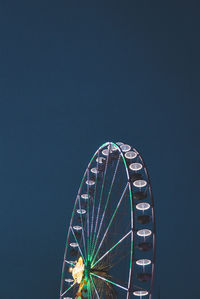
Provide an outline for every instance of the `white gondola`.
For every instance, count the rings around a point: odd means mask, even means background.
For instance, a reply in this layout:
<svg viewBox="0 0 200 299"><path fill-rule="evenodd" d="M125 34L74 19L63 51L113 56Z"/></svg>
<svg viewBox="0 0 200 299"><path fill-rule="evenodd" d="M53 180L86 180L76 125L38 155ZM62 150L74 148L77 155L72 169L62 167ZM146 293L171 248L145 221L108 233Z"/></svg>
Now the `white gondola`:
<svg viewBox="0 0 200 299"><path fill-rule="evenodd" d="M91 180L86 180L86 184L89 186L93 186L95 183L95 181Z"/></svg>
<svg viewBox="0 0 200 299"><path fill-rule="evenodd" d="M77 209L77 213L80 214L85 214L86 212L86 210L84 209Z"/></svg>
<svg viewBox="0 0 200 299"><path fill-rule="evenodd" d="M148 210L150 208L150 204L145 202L141 203L140 203L136 205L136 209L139 210L143 210L141 211Z"/></svg>
<svg viewBox="0 0 200 299"><path fill-rule="evenodd" d="M97 168L95 167L91 169L91 171L93 174L97 174L99 172Z"/></svg>
<svg viewBox="0 0 200 299"><path fill-rule="evenodd" d="M137 154L135 151L129 151L125 153L125 158L129 159L133 159L136 158Z"/></svg>
<svg viewBox="0 0 200 299"><path fill-rule="evenodd" d="M129 167L130 169L130 170L134 171L138 171L142 169L142 167L143 167L141 163L132 163L132 165L131 163Z"/></svg>
<svg viewBox="0 0 200 299"><path fill-rule="evenodd" d="M111 151L108 149L104 149L102 152L102 153L104 156L108 156Z"/></svg>
<svg viewBox="0 0 200 299"><path fill-rule="evenodd" d="M77 225L78 226L73 226L73 229L77 231L83 230L82 229L82 227Z"/></svg>
<svg viewBox="0 0 200 299"><path fill-rule="evenodd" d="M138 188L141 188L146 186L147 184L148 183L144 180L137 180L133 182L133 185Z"/></svg>
<svg viewBox="0 0 200 299"><path fill-rule="evenodd" d="M117 145L120 146L124 144L125 143L120 142L116 142Z"/></svg>
<svg viewBox="0 0 200 299"><path fill-rule="evenodd" d="M151 260L147 259L140 259L136 261L136 264L140 266L146 266L151 264Z"/></svg>
<svg viewBox="0 0 200 299"><path fill-rule="evenodd" d="M131 150L131 146L126 144L122 144L120 147L122 151L123 152L127 152Z"/></svg>
<svg viewBox="0 0 200 299"><path fill-rule="evenodd" d="M104 163L106 159L103 157L97 157L96 160L96 162L100 164Z"/></svg>
<svg viewBox="0 0 200 299"><path fill-rule="evenodd" d="M89 195L86 193L87 194L83 194L82 193L81 198L85 199L89 199Z"/></svg>
<svg viewBox="0 0 200 299"><path fill-rule="evenodd" d="M133 292L134 295L140 297L148 295L148 291L142 290L141 291L137 291Z"/></svg>
<svg viewBox="0 0 200 299"><path fill-rule="evenodd" d="M74 248L78 247L78 243L72 242L74 243L70 243L70 245L73 249Z"/></svg>
<svg viewBox="0 0 200 299"><path fill-rule="evenodd" d="M117 146L116 146L112 144L111 143L110 148L113 153L113 151L117 151L118 150Z"/></svg>
<svg viewBox="0 0 200 299"><path fill-rule="evenodd" d="M68 278L64 280L66 281L64 282L71 283L75 280Z"/></svg>
<svg viewBox="0 0 200 299"><path fill-rule="evenodd" d="M145 237L150 236L152 233L152 231L148 229L141 229L143 230L138 230L137 233L138 236Z"/></svg>

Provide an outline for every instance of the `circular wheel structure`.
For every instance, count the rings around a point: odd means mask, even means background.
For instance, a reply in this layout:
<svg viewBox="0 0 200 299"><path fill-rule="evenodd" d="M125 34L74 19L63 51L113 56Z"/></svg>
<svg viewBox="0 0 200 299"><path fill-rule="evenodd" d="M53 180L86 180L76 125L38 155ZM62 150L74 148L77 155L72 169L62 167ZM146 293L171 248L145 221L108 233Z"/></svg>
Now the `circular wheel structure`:
<svg viewBox="0 0 200 299"><path fill-rule="evenodd" d="M76 198L68 232L61 278L60 299L83 298L147 298L152 299L155 263L155 224L154 203L149 175L143 159L136 149L121 142L107 142L97 150L90 161L82 179Z"/></svg>

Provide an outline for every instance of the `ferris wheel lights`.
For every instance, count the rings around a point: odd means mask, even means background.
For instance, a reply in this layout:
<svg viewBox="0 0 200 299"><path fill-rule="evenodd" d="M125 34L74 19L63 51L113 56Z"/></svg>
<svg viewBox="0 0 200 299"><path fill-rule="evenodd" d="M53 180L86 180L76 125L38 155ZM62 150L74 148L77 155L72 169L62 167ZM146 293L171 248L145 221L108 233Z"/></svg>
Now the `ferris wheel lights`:
<svg viewBox="0 0 200 299"><path fill-rule="evenodd" d="M152 231L148 229L141 229L143 230L138 230L137 233L138 236L145 237L150 236L152 233Z"/></svg>
<svg viewBox="0 0 200 299"><path fill-rule="evenodd" d="M86 180L86 184L89 186L93 186L95 183L95 181L91 180Z"/></svg>
<svg viewBox="0 0 200 299"><path fill-rule="evenodd" d="M82 193L81 198L85 199L89 199L89 195L86 193L87 194L83 194Z"/></svg>
<svg viewBox="0 0 200 299"><path fill-rule="evenodd" d="M91 171L93 174L97 174L99 172L97 168L95 167L91 169Z"/></svg>
<svg viewBox="0 0 200 299"><path fill-rule="evenodd" d="M122 144L121 146L120 144L120 147L122 151L123 152L127 152L131 150L131 146L130 146L126 144Z"/></svg>
<svg viewBox="0 0 200 299"><path fill-rule="evenodd" d="M144 180L137 180L133 182L133 185L138 188L141 188L146 186L147 184L148 183Z"/></svg>
<svg viewBox="0 0 200 299"><path fill-rule="evenodd" d="M80 214L85 214L86 212L86 210L84 209L77 209L77 213Z"/></svg>
<svg viewBox="0 0 200 299"><path fill-rule="evenodd" d="M129 165L129 168L134 171L138 171L142 169L142 167L143 167L141 163L133 163Z"/></svg>
<svg viewBox="0 0 200 299"><path fill-rule="evenodd" d="M125 143L120 142L116 142L117 145L120 146L124 144Z"/></svg>
<svg viewBox="0 0 200 299"><path fill-rule="evenodd" d="M149 209L150 208L150 204L149 204L145 202L141 203L140 203L136 205L136 209L144 211L145 210Z"/></svg>
<svg viewBox="0 0 200 299"><path fill-rule="evenodd" d="M151 264L151 260L147 259L139 259L141 260L137 260L136 263L137 265L142 266L146 266Z"/></svg>
<svg viewBox="0 0 200 299"><path fill-rule="evenodd" d="M111 151L117 151L118 149L116 145L112 144L110 146Z"/></svg>
<svg viewBox="0 0 200 299"><path fill-rule="evenodd" d="M110 152L110 150L108 149L104 149L102 152L102 153L104 156L108 156Z"/></svg>
<svg viewBox="0 0 200 299"><path fill-rule="evenodd" d="M137 291L133 292L134 295L140 297L148 295L148 291L143 290L141 291Z"/></svg>
<svg viewBox="0 0 200 299"><path fill-rule="evenodd" d="M129 151L125 153L125 158L129 159L133 159L136 158L137 154L135 151Z"/></svg>
<svg viewBox="0 0 200 299"><path fill-rule="evenodd" d="M100 164L104 163L106 159L103 157L97 157L96 160L96 162Z"/></svg>
<svg viewBox="0 0 200 299"><path fill-rule="evenodd" d="M71 283L75 280L69 278L64 280L66 281L64 282Z"/></svg>
<svg viewBox="0 0 200 299"><path fill-rule="evenodd" d="M77 231L83 230L82 229L82 227L77 225L78 226L73 226L73 229Z"/></svg>
<svg viewBox="0 0 200 299"><path fill-rule="evenodd" d="M72 270L72 276L74 280L72 280L76 283L80 284L82 280L85 267L83 262L83 258L81 257L80 256L76 264Z"/></svg>
<svg viewBox="0 0 200 299"><path fill-rule="evenodd" d="M70 245L73 249L74 248L78 247L78 243L70 243Z"/></svg>

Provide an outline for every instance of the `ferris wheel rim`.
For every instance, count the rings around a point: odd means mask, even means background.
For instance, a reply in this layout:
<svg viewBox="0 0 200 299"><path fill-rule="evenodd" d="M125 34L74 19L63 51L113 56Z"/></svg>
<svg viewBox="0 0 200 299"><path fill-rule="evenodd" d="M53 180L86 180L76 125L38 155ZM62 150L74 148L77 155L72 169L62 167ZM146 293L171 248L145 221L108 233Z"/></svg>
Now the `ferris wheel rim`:
<svg viewBox="0 0 200 299"><path fill-rule="evenodd" d="M133 273L134 259L134 254L135 250L134 241L135 236L134 233L134 229L135 217L133 208L134 200L130 177L129 173L129 169L127 165L125 157L127 156L128 151L125 146L123 152L120 146L113 142L106 142L99 147L93 155L84 173L79 187L74 206L67 235L67 238L65 248L64 259L63 263L61 280L60 293L60 298L63 298L62 287L63 289L63 277L66 257L70 233L74 215L75 213L75 208L78 200L80 200L83 183L90 169L90 167L96 156L104 147L113 145L118 150L121 157L123 161L126 172L127 178L127 183L129 190L130 201L131 213L131 251L129 275L129 281L127 291L127 299L129 299L130 295L133 291L133 287L130 286L131 282ZM155 253L155 216L153 204L153 196L152 191L149 174L142 157L140 153L134 148L130 151L135 151L141 160L148 180L148 186L152 203L153 227L154 225L153 237L154 235L153 242L153 249L152 270L152 277L151 288L149 294L149 298L151 298L153 281L154 275Z"/></svg>

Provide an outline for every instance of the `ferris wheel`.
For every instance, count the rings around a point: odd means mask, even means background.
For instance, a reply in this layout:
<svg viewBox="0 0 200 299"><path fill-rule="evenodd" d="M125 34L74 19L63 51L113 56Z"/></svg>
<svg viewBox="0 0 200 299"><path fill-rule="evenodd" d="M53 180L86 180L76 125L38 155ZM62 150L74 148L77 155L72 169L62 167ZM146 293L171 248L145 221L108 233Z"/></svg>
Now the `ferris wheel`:
<svg viewBox="0 0 200 299"><path fill-rule="evenodd" d="M61 279L60 294L60 299L85 298L91 299L120 298L145 298L152 299L155 267L155 222L154 203L149 175L143 159L138 151L129 145L119 142L108 142L100 146L91 159L84 173L75 201L67 236Z"/></svg>

